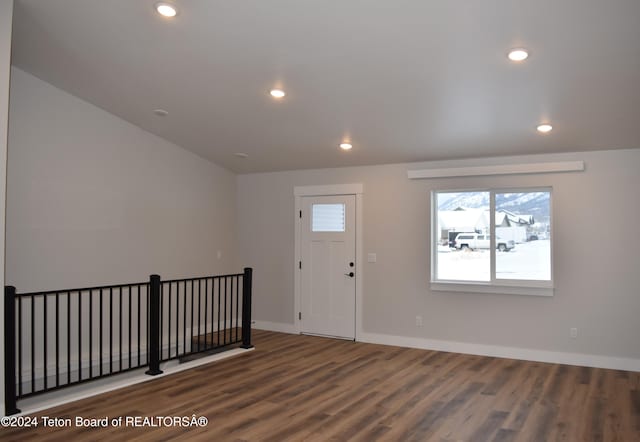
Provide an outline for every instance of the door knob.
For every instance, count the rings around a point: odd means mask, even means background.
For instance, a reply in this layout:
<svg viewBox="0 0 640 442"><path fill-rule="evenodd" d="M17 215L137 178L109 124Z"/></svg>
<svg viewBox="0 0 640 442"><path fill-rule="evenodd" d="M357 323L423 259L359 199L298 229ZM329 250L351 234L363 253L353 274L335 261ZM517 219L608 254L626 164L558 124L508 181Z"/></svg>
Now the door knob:
<svg viewBox="0 0 640 442"><path fill-rule="evenodd" d="M344 274L345 276L354 277L355 273L353 272L349 272L351 273L346 273Z"/></svg>

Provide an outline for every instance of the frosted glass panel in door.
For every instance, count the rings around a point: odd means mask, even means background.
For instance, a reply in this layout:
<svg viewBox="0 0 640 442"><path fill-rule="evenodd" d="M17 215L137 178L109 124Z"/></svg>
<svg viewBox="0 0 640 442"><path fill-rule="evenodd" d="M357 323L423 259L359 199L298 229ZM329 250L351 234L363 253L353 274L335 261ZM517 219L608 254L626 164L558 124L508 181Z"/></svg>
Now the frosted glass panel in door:
<svg viewBox="0 0 640 442"><path fill-rule="evenodd" d="M345 204L312 204L312 232L345 232Z"/></svg>

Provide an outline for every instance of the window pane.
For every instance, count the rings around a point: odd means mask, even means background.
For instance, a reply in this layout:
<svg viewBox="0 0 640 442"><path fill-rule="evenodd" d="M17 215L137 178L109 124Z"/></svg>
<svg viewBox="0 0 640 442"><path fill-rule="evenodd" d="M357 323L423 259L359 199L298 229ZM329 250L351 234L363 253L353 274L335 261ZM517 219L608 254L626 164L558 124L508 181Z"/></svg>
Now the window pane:
<svg viewBox="0 0 640 442"><path fill-rule="evenodd" d="M551 201L551 192L525 192L523 193L496 193L496 212L495 216L496 234L496 279L537 280L551 280L550 219Z"/></svg>
<svg viewBox="0 0 640 442"><path fill-rule="evenodd" d="M490 229L489 206L490 192L470 192L446 193L435 193L437 212L437 237L434 241L434 246L438 246L435 276L437 280L470 281L490 281L490 261L489 240L485 238Z"/></svg>
<svg viewBox="0 0 640 442"><path fill-rule="evenodd" d="M345 232L345 204L312 204L312 232Z"/></svg>

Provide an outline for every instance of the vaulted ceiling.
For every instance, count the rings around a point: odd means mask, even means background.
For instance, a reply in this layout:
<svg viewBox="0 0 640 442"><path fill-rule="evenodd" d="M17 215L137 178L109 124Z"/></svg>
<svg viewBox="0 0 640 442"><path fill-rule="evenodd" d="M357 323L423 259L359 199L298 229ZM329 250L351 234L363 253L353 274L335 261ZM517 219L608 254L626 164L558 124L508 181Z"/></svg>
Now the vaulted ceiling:
<svg viewBox="0 0 640 442"><path fill-rule="evenodd" d="M478 0L174 0L179 15L169 20L155 12L155 0L15 0L13 64L54 85L238 173L477 157L607 149L640 148L640 0L540 0L536 1ZM530 57L522 63L511 63L505 55L514 46L529 49ZM544 136L536 131L537 124L550 121L554 130ZM276 86L286 91L286 97L277 101L268 94ZM348 138L354 148L344 152L337 146ZM166 109L167 116L154 115L153 109ZM248 158L237 158L236 153L248 153Z"/></svg>

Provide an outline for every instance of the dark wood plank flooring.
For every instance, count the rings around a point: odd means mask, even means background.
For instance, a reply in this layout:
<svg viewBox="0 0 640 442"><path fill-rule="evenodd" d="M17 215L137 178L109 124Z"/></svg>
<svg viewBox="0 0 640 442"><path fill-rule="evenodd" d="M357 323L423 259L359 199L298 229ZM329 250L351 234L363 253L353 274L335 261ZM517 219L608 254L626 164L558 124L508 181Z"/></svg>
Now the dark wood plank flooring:
<svg viewBox="0 0 640 442"><path fill-rule="evenodd" d="M640 373L530 362L350 342L254 330L255 351L142 384L61 406L37 414L53 417L183 416L204 415L210 421L205 428L76 428L0 429L0 439L4 441L101 440L276 441L536 441L640 441Z"/></svg>

